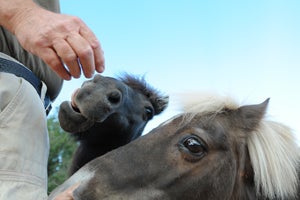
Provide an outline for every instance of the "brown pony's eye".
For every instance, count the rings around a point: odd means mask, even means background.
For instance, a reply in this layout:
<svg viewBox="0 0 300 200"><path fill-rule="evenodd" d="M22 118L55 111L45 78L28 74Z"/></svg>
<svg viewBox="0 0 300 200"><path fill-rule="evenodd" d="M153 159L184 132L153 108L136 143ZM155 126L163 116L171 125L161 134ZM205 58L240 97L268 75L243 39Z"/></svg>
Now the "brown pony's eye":
<svg viewBox="0 0 300 200"><path fill-rule="evenodd" d="M203 146L200 141L199 141L195 138L194 137L190 137L190 138L185 139L183 143L184 146L192 153L196 153L203 152L204 150Z"/></svg>
<svg viewBox="0 0 300 200"><path fill-rule="evenodd" d="M179 149L182 153L183 158L188 161L191 162L196 162L203 158L207 153L208 152L207 148L206 143L202 142L202 140L197 135L191 134L192 135L185 136L178 144Z"/></svg>
<svg viewBox="0 0 300 200"><path fill-rule="evenodd" d="M194 136L193 136L186 138L183 142L183 144L190 152L195 154L204 152L205 150L204 146L202 144L200 140L199 142L199 139Z"/></svg>

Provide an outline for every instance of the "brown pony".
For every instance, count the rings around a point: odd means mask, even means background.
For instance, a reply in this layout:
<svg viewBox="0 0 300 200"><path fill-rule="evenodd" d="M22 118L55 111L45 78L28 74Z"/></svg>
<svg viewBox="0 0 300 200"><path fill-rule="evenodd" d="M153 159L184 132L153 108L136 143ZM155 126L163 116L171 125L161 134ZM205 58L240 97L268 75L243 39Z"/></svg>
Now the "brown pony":
<svg viewBox="0 0 300 200"><path fill-rule="evenodd" d="M55 190L49 198L50 200L59 192L78 182L82 182L74 192L75 200L93 200L97 199L114 200L180 200L184 199L193 200L246 200L269 199L299 199L299 176L300 156L299 149L294 136L289 128L277 122L267 120L265 116L269 99L260 104L240 106L231 99L214 96L207 96L199 98L194 95L183 101L184 112L165 122L147 134L130 143L94 160L83 167L62 185Z"/></svg>

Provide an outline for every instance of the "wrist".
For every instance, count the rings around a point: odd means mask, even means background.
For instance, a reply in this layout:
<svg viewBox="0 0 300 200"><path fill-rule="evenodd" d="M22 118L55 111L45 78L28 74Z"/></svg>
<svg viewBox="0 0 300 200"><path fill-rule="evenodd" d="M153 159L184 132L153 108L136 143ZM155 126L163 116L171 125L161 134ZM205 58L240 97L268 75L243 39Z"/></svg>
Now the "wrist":
<svg viewBox="0 0 300 200"><path fill-rule="evenodd" d="M0 0L0 25L4 27L8 30L14 34L17 27L23 20L27 20L27 16L35 12L34 10L40 7L30 0Z"/></svg>

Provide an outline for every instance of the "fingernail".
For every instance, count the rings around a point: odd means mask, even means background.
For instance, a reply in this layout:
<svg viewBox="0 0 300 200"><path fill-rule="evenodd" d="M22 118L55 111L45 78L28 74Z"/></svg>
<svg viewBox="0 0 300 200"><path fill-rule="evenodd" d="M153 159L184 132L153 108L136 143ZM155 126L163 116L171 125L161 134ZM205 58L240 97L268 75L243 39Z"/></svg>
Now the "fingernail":
<svg viewBox="0 0 300 200"><path fill-rule="evenodd" d="M84 74L86 78L92 78L94 76L95 72L95 70L90 70L92 71L89 71Z"/></svg>
<svg viewBox="0 0 300 200"><path fill-rule="evenodd" d="M105 70L105 66L98 66L97 69L98 72L101 73Z"/></svg>
<svg viewBox="0 0 300 200"><path fill-rule="evenodd" d="M93 70L90 75L90 78L94 76L95 72L95 70Z"/></svg>
<svg viewBox="0 0 300 200"><path fill-rule="evenodd" d="M71 80L72 76L71 78L71 75L65 74L66 75L62 76L63 79L69 81L67 80Z"/></svg>

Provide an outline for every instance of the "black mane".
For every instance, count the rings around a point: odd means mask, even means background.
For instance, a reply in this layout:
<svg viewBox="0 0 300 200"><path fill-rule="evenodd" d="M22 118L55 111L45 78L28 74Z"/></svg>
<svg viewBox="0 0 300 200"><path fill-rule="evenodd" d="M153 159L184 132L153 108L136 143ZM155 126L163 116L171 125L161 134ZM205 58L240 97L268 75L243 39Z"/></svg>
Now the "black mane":
<svg viewBox="0 0 300 200"><path fill-rule="evenodd" d="M169 100L168 96L163 94L158 90L149 85L145 80L144 76L139 76L126 73L123 73L117 78L121 81L133 89L136 90L140 91L142 93L149 99L153 106L155 111L155 114L159 114L167 107L167 103Z"/></svg>

